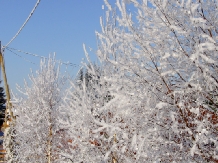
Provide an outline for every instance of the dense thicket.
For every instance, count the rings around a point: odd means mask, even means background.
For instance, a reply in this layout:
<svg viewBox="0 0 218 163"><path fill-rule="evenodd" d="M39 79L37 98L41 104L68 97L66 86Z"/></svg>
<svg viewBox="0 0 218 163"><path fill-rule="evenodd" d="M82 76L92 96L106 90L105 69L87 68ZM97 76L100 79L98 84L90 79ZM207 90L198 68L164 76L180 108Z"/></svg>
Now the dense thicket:
<svg viewBox="0 0 218 163"><path fill-rule="evenodd" d="M57 80L57 76L52 76L49 70L45 75L36 77L32 80L33 86L28 89L27 99L21 99L17 105L20 110L29 107L43 112L44 119L48 119L48 110L55 115L55 124L58 128L57 132L61 137L50 136L58 143L54 148L56 155L50 153L51 162L111 162L115 163L122 162L144 162L148 163L159 162L218 162L218 117L217 113L218 105L218 18L217 1L189 0L117 0L115 9L105 0L107 8L105 21L101 20L102 32L96 32L98 48L96 53L99 59L100 63L97 67L89 61L88 54L83 47L89 63L83 65L85 69L85 74L81 69L77 78L71 82L65 93L58 97L61 101L61 105L57 105L55 111L43 106L35 107L35 99L45 102L53 96L52 92L47 91L36 98L34 92L49 87ZM42 152L44 148L38 141L47 137L48 133L44 135L36 133L41 131L40 127L32 127L35 114L28 111L19 113L19 120L26 123L19 123L17 130L22 131L23 141L27 141L26 132L33 138L33 128L36 136L34 150L26 147L31 153L35 150ZM52 90L59 96L60 89L56 85ZM51 76L44 82L40 81L48 76ZM39 158L35 155L31 155L33 160ZM52 123L48 123L46 132ZM39 82L41 87L35 87ZM29 125L29 131L24 125ZM27 155L21 155L26 159ZM54 103L58 102L54 98ZM20 145L20 149L25 148Z"/></svg>

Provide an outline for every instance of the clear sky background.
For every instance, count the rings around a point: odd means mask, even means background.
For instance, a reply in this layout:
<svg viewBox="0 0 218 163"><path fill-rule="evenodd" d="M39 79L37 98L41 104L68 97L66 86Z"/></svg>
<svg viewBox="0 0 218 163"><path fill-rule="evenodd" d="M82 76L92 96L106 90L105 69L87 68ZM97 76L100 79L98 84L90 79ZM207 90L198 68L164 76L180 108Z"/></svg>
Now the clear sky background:
<svg viewBox="0 0 218 163"><path fill-rule="evenodd" d="M82 58L86 58L85 57L82 45L83 43L88 47L90 47L94 50L90 54L93 61L97 60L94 53L97 47L96 40L95 31L101 31L100 22L100 16L104 16L104 11L101 6L105 4L103 0L42 0L30 20L19 35L9 46L10 47L47 57L50 53L56 52L56 58L64 62L68 61L79 66L73 67L68 66L68 71L71 75L75 75L81 62ZM6 45L15 34L24 22L33 8L37 0L0 0L0 40L2 41L2 45ZM24 79L27 79L31 68L33 72L39 68L39 58L34 57L18 52L19 55L36 64L33 64L26 61L20 57L6 50L4 54L7 76L10 88L15 91L16 83L23 87ZM110 3L114 4L116 0L111 0ZM0 80L3 80L2 76Z"/></svg>

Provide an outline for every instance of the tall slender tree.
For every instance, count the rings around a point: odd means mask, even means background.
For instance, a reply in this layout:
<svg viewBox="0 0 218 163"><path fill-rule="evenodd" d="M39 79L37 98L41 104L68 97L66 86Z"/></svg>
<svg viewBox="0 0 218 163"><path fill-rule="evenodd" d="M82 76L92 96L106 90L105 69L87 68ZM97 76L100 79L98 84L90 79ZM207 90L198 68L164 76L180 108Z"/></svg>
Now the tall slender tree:
<svg viewBox="0 0 218 163"><path fill-rule="evenodd" d="M17 156L14 161L23 163L28 162L32 162L49 163L54 162L58 155L56 149L58 142L54 141L58 130L59 130L58 125L56 121L58 117L58 110L60 106L63 93L63 87L65 79L60 76L59 71L59 66L55 62L55 58L50 56L48 60L42 60L40 64L40 69L34 74L32 73L29 78L32 84L29 86L26 82L23 91L23 97L13 98L14 106L14 111L17 117L15 126L16 132L15 138L16 142Z"/></svg>

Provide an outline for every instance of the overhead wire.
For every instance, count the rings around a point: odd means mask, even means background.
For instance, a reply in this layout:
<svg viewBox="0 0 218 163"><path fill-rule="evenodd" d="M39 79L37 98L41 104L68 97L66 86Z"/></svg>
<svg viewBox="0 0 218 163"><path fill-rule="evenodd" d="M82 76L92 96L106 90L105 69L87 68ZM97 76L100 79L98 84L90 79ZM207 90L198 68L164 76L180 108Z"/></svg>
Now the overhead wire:
<svg viewBox="0 0 218 163"><path fill-rule="evenodd" d="M25 26L32 16L39 4L41 0L37 0L37 1L34 7L25 21L18 31L14 36L15 37L11 37L13 38L3 47L5 48L18 36Z"/></svg>
<svg viewBox="0 0 218 163"><path fill-rule="evenodd" d="M12 51L10 50L14 50L25 54L40 58L47 59L49 58L35 54L27 52L17 49L9 47L6 47L6 49ZM59 60L55 60L59 63L62 64L76 67L77 65L78 64L74 64L69 62L63 62Z"/></svg>
<svg viewBox="0 0 218 163"><path fill-rule="evenodd" d="M48 59L47 57L42 56L35 54L27 52L24 52L24 51L13 48L8 47L9 44L18 36L25 26L32 16L39 4L41 0L37 0L36 4L35 5L27 18L16 34L12 38L4 47L3 45L1 50L4 52L5 49L9 50L9 51L23 59L31 63L36 64L30 61L18 54L13 51L14 50L25 54L32 55L32 56L41 58ZM67 65L77 67L75 66L79 66L78 65L68 62L63 62L59 60L56 60L58 63ZM4 56L4 53L3 54Z"/></svg>
<svg viewBox="0 0 218 163"><path fill-rule="evenodd" d="M33 64L35 64L35 63L25 58L18 54L6 47L7 51L8 50L12 53L25 60L25 61L29 62Z"/></svg>

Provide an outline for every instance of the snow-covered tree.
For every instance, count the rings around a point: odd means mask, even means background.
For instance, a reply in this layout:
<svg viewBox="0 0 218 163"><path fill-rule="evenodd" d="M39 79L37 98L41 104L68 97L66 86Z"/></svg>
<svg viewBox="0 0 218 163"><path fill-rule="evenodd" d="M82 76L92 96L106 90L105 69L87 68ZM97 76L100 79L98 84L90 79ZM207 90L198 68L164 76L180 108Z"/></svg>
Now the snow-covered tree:
<svg viewBox="0 0 218 163"><path fill-rule="evenodd" d="M116 0L117 10L112 9L109 3L105 1L108 8L106 15L106 23L102 25L102 33L97 33L98 39L98 49L97 54L102 64L100 79L96 70L91 66L87 66L88 72L92 77L88 82L92 84L88 86L84 79L79 86L73 83L66 99L65 113L72 112L63 123L71 140L71 148L66 152L61 152L64 158L78 162L186 162L217 162L217 156L217 105L217 11L217 3L213 1L183 1L167 0L163 1L153 0L149 1L125 0ZM109 92L112 98L106 102L105 97ZM129 6L134 12L128 11Z"/></svg>
<svg viewBox="0 0 218 163"><path fill-rule="evenodd" d="M111 85L118 85L114 88L123 87L118 94L132 94L131 100L137 104L142 103L144 107L142 112L146 113L146 119L139 122L144 123L146 130L142 137L148 137L144 142L142 150L136 150L136 156L145 158L145 162L161 161L162 162L202 162L209 161L214 162L218 160L217 156L218 152L217 127L217 103L218 69L217 60L218 26L217 18L218 14L217 5L217 1L173 0L144 0L140 1L134 0L116 0L117 10L112 9L111 5L106 1L107 8L105 25L102 22L102 33L97 33L99 48L97 54L102 62L107 66L108 74L112 74L108 79Z"/></svg>
<svg viewBox="0 0 218 163"><path fill-rule="evenodd" d="M59 143L53 140L58 136L59 136L57 131L59 130L58 124L56 120L59 115L59 108L62 102L64 84L65 80L63 76L62 78L59 73L59 65L56 64L54 57L49 57L46 61L46 59L41 60L40 69L36 73L32 73L29 77L31 84L29 85L25 81L24 89L20 90L24 97L13 97L14 112L16 115L16 123L15 128L16 134L15 138L16 154L17 158L14 158L14 162L23 162L21 163L30 162L34 162L49 163L55 161L58 155L56 148Z"/></svg>
<svg viewBox="0 0 218 163"><path fill-rule="evenodd" d="M128 162L145 161L140 154L143 148L143 143L146 139L146 131L149 127L146 126L147 122L146 117L148 111L144 109L145 101L140 101L136 98L134 99L129 89L134 88L127 85L127 86L123 83L114 82L120 79L119 73L115 73L116 70L106 65L101 67L101 69L97 69L91 64L85 67L90 77L88 85L84 74L83 79L72 82L72 88L68 90L68 93L65 99L65 104L62 109L63 117L67 117L66 119L61 121L61 128L64 128L67 133L70 146L67 150L61 152L63 160L71 160L74 162ZM82 76L80 72L78 76ZM62 144L62 148L64 148L64 144Z"/></svg>
<svg viewBox="0 0 218 163"><path fill-rule="evenodd" d="M79 72L79 77L71 83L63 97L61 93L62 81L51 57L47 64L43 60L41 68L36 75L30 76L31 86L25 85L24 94L27 98L15 98L14 102L17 113L16 125L17 155L18 162L30 162L34 159L40 162L111 162L115 163L122 162L144 162L148 163L159 162L218 162L218 117L217 113L218 103L218 20L217 1L198 0L116 0L116 9L112 8L108 1L104 0L107 7L105 21L101 20L102 32L97 32L98 44L97 55L101 64L98 69L90 62L85 47L84 50L89 63L85 65L86 73Z"/></svg>

